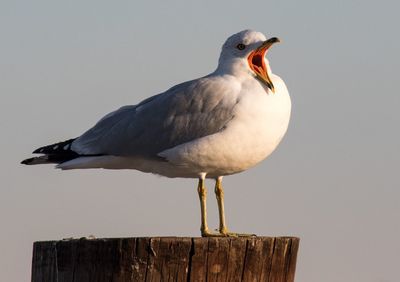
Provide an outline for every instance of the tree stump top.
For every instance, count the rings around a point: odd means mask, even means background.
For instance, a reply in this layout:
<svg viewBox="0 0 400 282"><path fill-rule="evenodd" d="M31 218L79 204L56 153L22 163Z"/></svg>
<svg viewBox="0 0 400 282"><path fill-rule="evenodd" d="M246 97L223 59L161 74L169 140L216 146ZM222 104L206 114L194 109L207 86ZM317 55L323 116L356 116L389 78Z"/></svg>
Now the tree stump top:
<svg viewBox="0 0 400 282"><path fill-rule="evenodd" d="M69 240L35 242L33 250L32 273L32 281L75 281L117 282L128 281L284 281L290 282L294 281L297 253L299 245L299 238L293 237L233 237L223 238L219 237L201 238L177 237L142 237L138 238L73 239Z"/></svg>

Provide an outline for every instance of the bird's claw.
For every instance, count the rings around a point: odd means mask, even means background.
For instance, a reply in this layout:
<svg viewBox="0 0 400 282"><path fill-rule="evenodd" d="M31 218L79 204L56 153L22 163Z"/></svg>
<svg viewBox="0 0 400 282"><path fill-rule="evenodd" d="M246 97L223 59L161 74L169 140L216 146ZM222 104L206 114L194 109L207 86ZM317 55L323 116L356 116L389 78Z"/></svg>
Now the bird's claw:
<svg viewBox="0 0 400 282"><path fill-rule="evenodd" d="M258 236L256 234L252 234L236 233L230 232L226 230L214 230L217 232L211 232L208 230L202 230L201 235L203 237L254 237Z"/></svg>
<svg viewBox="0 0 400 282"><path fill-rule="evenodd" d="M226 231L228 230L219 230L219 234L223 235L221 236L230 237L255 237L258 235L254 234L237 233Z"/></svg>

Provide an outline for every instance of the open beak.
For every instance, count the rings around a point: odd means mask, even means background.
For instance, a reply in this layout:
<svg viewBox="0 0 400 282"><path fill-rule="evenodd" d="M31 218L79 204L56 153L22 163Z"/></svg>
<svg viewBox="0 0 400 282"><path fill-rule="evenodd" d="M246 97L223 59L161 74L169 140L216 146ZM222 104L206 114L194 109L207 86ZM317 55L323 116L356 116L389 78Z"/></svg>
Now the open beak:
<svg viewBox="0 0 400 282"><path fill-rule="evenodd" d="M273 84L268 74L264 59L265 55L271 46L275 43L281 42L280 41L276 36L265 41L256 49L249 54L248 59L248 63L251 69L262 82L265 83L268 88L274 93L275 93L274 85Z"/></svg>

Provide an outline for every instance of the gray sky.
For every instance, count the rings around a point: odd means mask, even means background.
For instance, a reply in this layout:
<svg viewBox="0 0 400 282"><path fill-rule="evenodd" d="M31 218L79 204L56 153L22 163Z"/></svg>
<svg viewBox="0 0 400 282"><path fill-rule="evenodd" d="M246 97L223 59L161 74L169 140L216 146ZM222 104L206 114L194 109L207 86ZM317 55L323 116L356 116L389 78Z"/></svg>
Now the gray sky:
<svg viewBox="0 0 400 282"><path fill-rule="evenodd" d="M1 184L0 191L0 281L29 281L32 245L33 241L93 235L101 237L173 235L180 236L199 236L199 208L195 180L169 179L133 171L112 171L94 170L62 172L47 166L25 167L18 163L39 146L78 136L106 113L126 104L134 104L177 83L207 74L215 69L221 45L229 35L247 28L258 30L269 36L278 36L284 41L268 54L272 70L285 80L291 94L293 107L291 123L287 134L277 151L254 169L225 179L227 223L233 231L254 233L268 236L293 235L301 237L296 282L381 282L398 281L400 223L399 154L400 94L398 89L400 58L398 1L196 1L168 1L140 4L135 1L4 1L0 1L0 113L2 157L0 163ZM213 194L209 193L209 223L217 228L217 210Z"/></svg>

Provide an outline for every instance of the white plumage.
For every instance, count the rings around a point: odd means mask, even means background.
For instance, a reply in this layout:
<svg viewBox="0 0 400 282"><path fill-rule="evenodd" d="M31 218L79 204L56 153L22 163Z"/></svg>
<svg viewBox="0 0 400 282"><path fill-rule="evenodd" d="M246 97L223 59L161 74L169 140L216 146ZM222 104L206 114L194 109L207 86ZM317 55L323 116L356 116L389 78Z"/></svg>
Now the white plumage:
<svg viewBox="0 0 400 282"><path fill-rule="evenodd" d="M254 166L271 154L280 142L287 129L290 117L291 103L287 89L282 79L272 73L265 55L271 45L279 41L276 37L267 40L262 33L246 30L230 36L223 45L217 69L207 76L180 84L158 95L151 97L136 105L123 107L107 115L94 126L78 138L40 148L33 153L43 153L44 156L24 160L25 165L50 162L58 163L57 168L66 169L100 168L111 169L134 169L170 177L184 177L204 179L204 177L219 179L223 176L240 172ZM208 235L205 230L202 226L202 235Z"/></svg>
<svg viewBox="0 0 400 282"><path fill-rule="evenodd" d="M275 88L275 94L259 81L248 67L246 56L237 58L231 53L235 52L235 44L229 45L228 42L246 41L253 45L267 40L261 33L247 31L236 35L228 40L224 46L218 68L208 76L176 86L143 105L125 107L104 118L108 123L100 123L72 143L72 149L79 154L107 154L96 157L80 157L58 165L57 167L63 169L85 168L136 169L146 172L150 172L170 177L188 177L197 178L200 173L206 173L208 178L236 173L248 169L263 160L276 148L286 131L289 121L291 104L287 89L283 81L277 75L270 75ZM178 133L163 132L171 130L181 131L197 130L206 132L186 142L179 143L175 146L168 147L156 144L161 135L168 135L169 139ZM128 130L136 131L138 127L143 131L153 131L140 143L150 147L160 147L161 151L142 154L137 148L137 140L142 136L132 136ZM167 125L164 120L177 121L181 117L185 122L176 126ZM150 113L152 120L149 125L145 118L140 117L145 110ZM163 112L163 107L172 105L183 108L182 113L171 108ZM199 127L209 126L214 128L212 133ZM173 103L165 102L166 99L175 100ZM157 160L156 156L166 158ZM197 135L191 132L185 135ZM131 141L118 140L124 138ZM215 113L219 115L213 119Z"/></svg>

